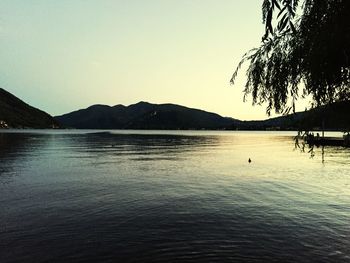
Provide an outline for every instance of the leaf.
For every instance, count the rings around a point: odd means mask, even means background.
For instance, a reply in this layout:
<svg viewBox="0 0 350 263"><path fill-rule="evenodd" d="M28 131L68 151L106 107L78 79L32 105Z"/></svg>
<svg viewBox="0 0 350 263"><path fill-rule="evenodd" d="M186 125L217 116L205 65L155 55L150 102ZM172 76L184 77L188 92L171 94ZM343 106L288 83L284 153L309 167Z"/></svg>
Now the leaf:
<svg viewBox="0 0 350 263"><path fill-rule="evenodd" d="M267 22L266 21L267 14L271 7L271 5L270 0L264 0L263 4L262 5L262 13L263 23Z"/></svg>
<svg viewBox="0 0 350 263"><path fill-rule="evenodd" d="M280 11L277 16L278 19L281 15L282 15L285 10L286 10L287 6L284 6Z"/></svg>
<svg viewBox="0 0 350 263"><path fill-rule="evenodd" d="M273 0L273 5L274 5L279 9L280 9L280 5L278 4L277 0Z"/></svg>
<svg viewBox="0 0 350 263"><path fill-rule="evenodd" d="M278 30L280 31L284 31L289 20L288 21L288 16L286 13L281 20L278 25Z"/></svg>
<svg viewBox="0 0 350 263"><path fill-rule="evenodd" d="M297 34L297 32L295 28L295 27L291 21L289 21L289 25L291 29L294 34Z"/></svg>
<svg viewBox="0 0 350 263"><path fill-rule="evenodd" d="M274 10L270 9L267 15L266 21L266 25L269 29L271 27L272 29L272 19L273 11ZM271 32L273 31L271 30L270 30Z"/></svg>

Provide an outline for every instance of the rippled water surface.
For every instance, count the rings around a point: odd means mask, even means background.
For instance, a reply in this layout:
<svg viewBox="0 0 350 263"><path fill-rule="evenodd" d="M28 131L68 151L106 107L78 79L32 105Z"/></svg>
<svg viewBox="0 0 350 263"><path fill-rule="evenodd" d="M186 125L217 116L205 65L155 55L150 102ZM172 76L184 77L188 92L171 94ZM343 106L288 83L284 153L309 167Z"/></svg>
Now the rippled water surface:
<svg viewBox="0 0 350 263"><path fill-rule="evenodd" d="M350 262L350 149L325 147L323 164L321 149L315 149L314 158L306 151L295 150L291 133L241 132L212 132L108 131L104 132L88 131L29 131L0 133L0 262L165 262Z"/></svg>

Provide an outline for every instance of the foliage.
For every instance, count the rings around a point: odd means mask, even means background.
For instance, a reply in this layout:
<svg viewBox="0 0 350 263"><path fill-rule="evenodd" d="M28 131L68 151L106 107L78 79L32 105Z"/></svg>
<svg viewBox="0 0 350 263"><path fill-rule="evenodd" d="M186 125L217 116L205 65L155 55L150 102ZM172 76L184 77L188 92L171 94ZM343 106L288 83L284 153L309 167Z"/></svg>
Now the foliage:
<svg viewBox="0 0 350 263"><path fill-rule="evenodd" d="M252 96L253 104L267 103L267 113L274 109L276 113L285 113L295 109L295 104L299 95L306 96L311 95L316 105L321 105L340 100L350 100L350 20L347 16L350 12L350 0L306 0L302 1L294 0L264 0L262 6L263 20L266 30L260 47L251 50L244 55L232 77L231 82L233 84L239 70L244 62L249 61L247 72L247 80L244 91L244 100L248 94Z"/></svg>

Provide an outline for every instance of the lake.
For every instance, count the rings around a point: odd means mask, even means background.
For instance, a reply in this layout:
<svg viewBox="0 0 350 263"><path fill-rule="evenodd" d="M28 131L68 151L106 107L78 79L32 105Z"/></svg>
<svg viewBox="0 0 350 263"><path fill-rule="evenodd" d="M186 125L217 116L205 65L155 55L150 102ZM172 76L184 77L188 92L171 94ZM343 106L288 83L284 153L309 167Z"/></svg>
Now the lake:
<svg viewBox="0 0 350 263"><path fill-rule="evenodd" d="M125 131L65 131L35 130L29 131L0 131L0 262L202 262L350 262L350 148L325 147L322 163L322 149L315 148L313 154L295 148L293 137L296 132Z"/></svg>

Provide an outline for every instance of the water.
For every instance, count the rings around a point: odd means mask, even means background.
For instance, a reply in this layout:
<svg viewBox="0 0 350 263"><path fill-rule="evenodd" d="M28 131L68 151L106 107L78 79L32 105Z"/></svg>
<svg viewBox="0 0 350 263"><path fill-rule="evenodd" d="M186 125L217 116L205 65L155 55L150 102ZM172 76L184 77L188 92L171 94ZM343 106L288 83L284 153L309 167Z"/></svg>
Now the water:
<svg viewBox="0 0 350 263"><path fill-rule="evenodd" d="M294 149L293 133L251 132L112 131L101 132L90 131L28 131L0 133L0 262L201 262L350 262L350 149L326 147L323 164L321 149L315 149L315 156L311 159L309 153Z"/></svg>

